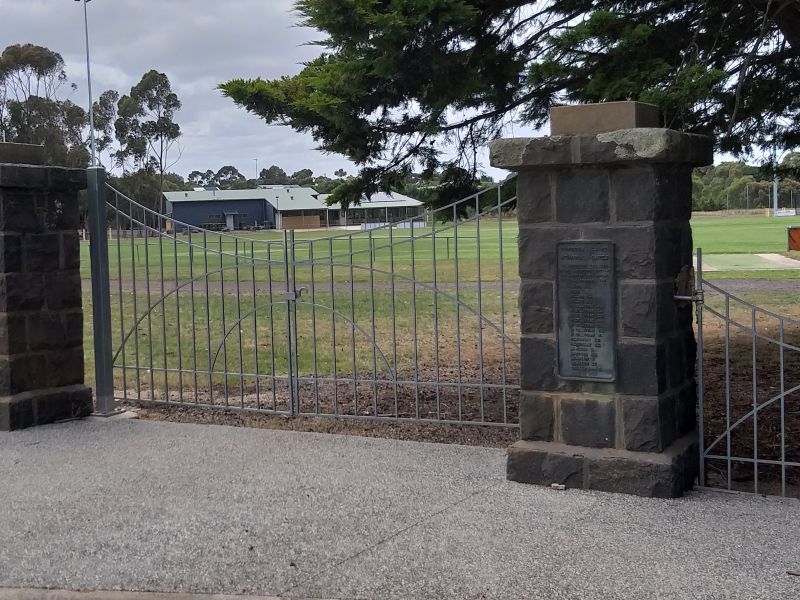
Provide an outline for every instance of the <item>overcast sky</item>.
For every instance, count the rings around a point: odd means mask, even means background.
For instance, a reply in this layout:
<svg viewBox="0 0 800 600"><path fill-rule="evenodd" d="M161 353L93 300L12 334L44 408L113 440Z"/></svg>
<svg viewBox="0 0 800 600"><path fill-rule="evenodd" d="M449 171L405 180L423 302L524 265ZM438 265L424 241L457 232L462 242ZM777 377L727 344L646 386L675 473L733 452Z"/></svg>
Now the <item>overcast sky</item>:
<svg viewBox="0 0 800 600"><path fill-rule="evenodd" d="M248 177L254 177L256 156L259 160L259 169L276 163L290 173L309 166L317 174L331 174L340 167L353 174L357 169L340 156L317 152L312 138L284 127L268 127L262 120L238 108L214 88L230 78L276 77L298 73L302 62L316 56L320 49L306 44L321 36L318 32L297 26L299 18L293 10L293 0L93 0L88 4L92 55L92 72L95 97L108 88L124 94L151 68L167 73L184 106L176 117L183 130L181 161L172 169L184 176L194 170L216 169L231 163ZM63 54L71 82L78 84L78 91L70 96L73 101L86 106L85 64L82 4L73 0L0 0L0 49L15 43L36 43ZM486 169L496 177L502 172Z"/></svg>

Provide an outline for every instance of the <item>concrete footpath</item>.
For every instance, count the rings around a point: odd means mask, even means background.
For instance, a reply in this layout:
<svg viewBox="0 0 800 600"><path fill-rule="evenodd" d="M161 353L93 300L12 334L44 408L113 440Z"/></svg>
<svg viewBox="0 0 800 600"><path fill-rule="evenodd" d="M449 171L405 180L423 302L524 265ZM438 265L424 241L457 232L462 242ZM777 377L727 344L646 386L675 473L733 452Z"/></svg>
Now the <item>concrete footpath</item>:
<svg viewBox="0 0 800 600"><path fill-rule="evenodd" d="M561 492L504 481L504 450L289 432L135 421L73 422L0 436L0 588L189 592L308 598L361 598L724 599L800 599L800 565L800 503L719 493L698 493L677 501L652 500L574 490ZM0 590L0 598L36 598L34 591ZM140 597L102 594L87 595L92 599Z"/></svg>

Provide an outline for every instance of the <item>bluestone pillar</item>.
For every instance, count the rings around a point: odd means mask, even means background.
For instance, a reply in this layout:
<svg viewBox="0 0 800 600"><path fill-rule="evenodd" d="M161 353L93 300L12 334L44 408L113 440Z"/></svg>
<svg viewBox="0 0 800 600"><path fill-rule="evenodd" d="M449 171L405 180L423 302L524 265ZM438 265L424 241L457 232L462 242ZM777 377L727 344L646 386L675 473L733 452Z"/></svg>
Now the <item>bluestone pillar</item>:
<svg viewBox="0 0 800 600"><path fill-rule="evenodd" d="M713 146L709 138L657 127L658 112L633 102L571 107L553 110L553 131L563 135L496 141L491 148L491 165L518 172L518 195L521 340L521 440L509 449L507 475L513 481L629 493L643 496L676 497L692 486L697 470L695 347L691 303L676 301L676 291L689 276L692 263L691 202L691 172L694 167L712 163ZM606 123L616 130L603 131Z"/></svg>
<svg viewBox="0 0 800 600"><path fill-rule="evenodd" d="M84 383L83 322L81 289L78 191L86 188L86 170L44 166L44 153L42 147L0 143L0 431L14 430L88 415L92 410L92 392Z"/></svg>

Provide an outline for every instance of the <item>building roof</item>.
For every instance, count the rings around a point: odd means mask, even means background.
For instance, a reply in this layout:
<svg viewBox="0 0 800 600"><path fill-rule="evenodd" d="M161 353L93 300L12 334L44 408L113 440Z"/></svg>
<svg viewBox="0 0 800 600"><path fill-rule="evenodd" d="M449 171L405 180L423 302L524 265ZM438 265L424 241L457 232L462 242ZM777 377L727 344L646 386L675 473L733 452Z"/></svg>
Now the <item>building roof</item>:
<svg viewBox="0 0 800 600"><path fill-rule="evenodd" d="M417 207L423 204L419 201L398 193L391 193L379 192L374 194L369 198L363 197L359 206L352 208L356 209L363 208L387 208L410 207ZM319 197L323 204L331 194L322 194Z"/></svg>
<svg viewBox="0 0 800 600"><path fill-rule="evenodd" d="M220 190L165 192L164 196L168 202L174 203L185 202L225 201L260 200L265 200L279 210L318 210L327 208L323 201L319 200L319 194L311 188L285 186L266 189L236 190Z"/></svg>

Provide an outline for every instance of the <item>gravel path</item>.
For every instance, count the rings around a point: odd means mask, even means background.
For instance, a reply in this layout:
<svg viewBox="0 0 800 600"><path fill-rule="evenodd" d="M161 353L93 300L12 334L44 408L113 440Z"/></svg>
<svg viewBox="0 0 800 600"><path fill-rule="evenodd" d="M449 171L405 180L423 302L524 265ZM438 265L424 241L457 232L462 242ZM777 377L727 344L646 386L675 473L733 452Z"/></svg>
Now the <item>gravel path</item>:
<svg viewBox="0 0 800 600"><path fill-rule="evenodd" d="M767 293L771 292L788 293L800 293L800 279L789 280L741 279L715 279L713 274L707 274L706 279L715 285L733 294L752 293Z"/></svg>
<svg viewBox="0 0 800 600"><path fill-rule="evenodd" d="M505 450L304 433L137 421L83 422L56 425L0 436L0 587L43 587L90 590L114 589L272 595L301 598L462 599L540 598L545 599L795 599L800 597L800 570L800 502L700 492L681 500L663 501L573 490L562 492L505 481Z"/></svg>

